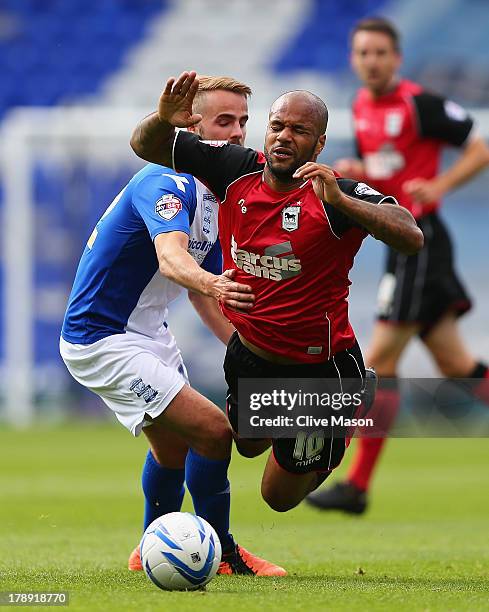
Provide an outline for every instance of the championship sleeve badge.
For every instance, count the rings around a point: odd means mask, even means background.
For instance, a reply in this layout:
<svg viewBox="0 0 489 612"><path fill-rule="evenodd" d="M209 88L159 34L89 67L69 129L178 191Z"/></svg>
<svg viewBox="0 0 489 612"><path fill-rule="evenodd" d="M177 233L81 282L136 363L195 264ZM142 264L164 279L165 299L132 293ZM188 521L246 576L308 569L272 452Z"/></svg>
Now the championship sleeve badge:
<svg viewBox="0 0 489 612"><path fill-rule="evenodd" d="M382 195L382 194L363 182L360 182L355 186L354 191L355 195L364 196Z"/></svg>
<svg viewBox="0 0 489 612"><path fill-rule="evenodd" d="M156 201L155 208L155 212L162 218L167 221L169 221L176 217L176 216L182 209L182 203L180 199L173 194L165 194L160 198Z"/></svg>

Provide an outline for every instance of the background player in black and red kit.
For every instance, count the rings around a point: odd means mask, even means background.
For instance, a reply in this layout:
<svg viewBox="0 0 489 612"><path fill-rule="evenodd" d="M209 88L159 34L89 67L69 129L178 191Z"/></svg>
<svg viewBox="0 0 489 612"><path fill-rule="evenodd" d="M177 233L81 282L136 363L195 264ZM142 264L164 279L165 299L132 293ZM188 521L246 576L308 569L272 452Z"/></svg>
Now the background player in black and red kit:
<svg viewBox="0 0 489 612"><path fill-rule="evenodd" d="M411 339L418 334L445 377L474 378L473 390L485 401L489 400L487 367L470 353L461 339L456 319L470 308L470 300L454 269L451 240L437 212L442 196L465 182L489 164L489 148L475 130L471 117L457 104L425 90L419 85L397 76L401 61L398 31L385 19L373 18L358 22L352 33L352 66L365 87L360 89L353 105L353 114L357 147L360 159L342 159L334 167L345 176L367 181L377 189L392 194L412 212L424 234L426 244L418 255L407 257L392 250L388 251L386 272L379 286L378 317L366 359L376 370L380 380L374 411L381 411L391 422L398 410L399 394L395 378L400 357ZM367 507L366 491L386 438L361 438L346 481L308 496L308 502L322 509L339 509L360 514ZM439 173L441 152L448 145L462 148L458 160L443 173Z"/></svg>
<svg viewBox="0 0 489 612"><path fill-rule="evenodd" d="M369 233L403 252L414 253L422 247L423 238L410 212L396 205L395 201L356 181L336 179L332 169L314 162L325 144L327 109L321 100L309 92L291 92L280 97L271 108L265 142L265 154L226 143L203 143L192 133L180 131L176 137L174 127L189 127L201 118L192 114L192 103L198 83L192 71L169 81L160 99L158 113L147 118L136 128L131 144L138 155L191 173L203 179L220 199L219 228L225 269L236 268L236 280L250 285L255 296L254 308L244 312L223 306L223 311L237 329L229 344L224 366L229 390L229 418L236 432L238 377L292 377L356 379L360 388L365 372L362 356L348 319L348 273L363 238ZM328 432L323 435L327 443L312 467L293 457L294 439L273 440L273 454L269 457L262 480L262 496L272 508L283 512L297 505L342 460L346 440L331 437ZM270 446L270 441L236 439L238 450L248 456L258 455Z"/></svg>

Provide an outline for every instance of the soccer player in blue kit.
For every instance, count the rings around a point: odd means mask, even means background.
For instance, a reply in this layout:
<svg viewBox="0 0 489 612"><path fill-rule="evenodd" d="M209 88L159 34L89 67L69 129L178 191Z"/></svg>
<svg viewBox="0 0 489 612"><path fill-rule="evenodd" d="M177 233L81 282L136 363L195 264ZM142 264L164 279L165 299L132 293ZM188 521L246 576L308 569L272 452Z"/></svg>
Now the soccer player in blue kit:
<svg viewBox="0 0 489 612"><path fill-rule="evenodd" d="M180 510L184 495L184 480L192 497L196 514L209 521L221 540L223 556L218 574L286 575L284 569L256 556L235 543L229 531L230 491L227 473L231 452L232 433L227 418L219 408L189 386L185 364L167 323L168 305L186 287L193 304L205 323L226 344L235 328L221 314L218 301L239 310L250 309L254 299L250 287L233 281L234 271L222 271L222 257L218 237L216 197L204 185L193 177L156 164L149 164L134 176L111 203L93 230L80 261L62 327L60 351L67 368L77 381L100 396L124 426L134 435L145 434L150 446L143 469L142 484L145 497L144 529L161 514ZM245 85L228 77L201 77L196 107L203 119L191 129L207 140L224 140L243 145L246 134L247 99L252 91ZM142 569L138 546L129 557L129 569Z"/></svg>

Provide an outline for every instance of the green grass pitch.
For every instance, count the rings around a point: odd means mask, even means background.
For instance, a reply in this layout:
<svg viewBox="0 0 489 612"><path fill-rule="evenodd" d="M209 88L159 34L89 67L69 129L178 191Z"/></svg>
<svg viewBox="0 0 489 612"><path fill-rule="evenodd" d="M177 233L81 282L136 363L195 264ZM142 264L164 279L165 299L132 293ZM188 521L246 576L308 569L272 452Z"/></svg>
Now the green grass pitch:
<svg viewBox="0 0 489 612"><path fill-rule="evenodd" d="M138 541L142 519L142 495L140 489L140 471L145 452L145 440L134 440L120 427L103 424L73 424L49 430L41 428L25 432L0 429L0 591L65 590L71 592L69 610L135 610L208 611L371 610L489 610L489 440L391 440L373 488L373 504L366 517L358 518L319 513L303 506L283 515L269 511L258 495L263 458L251 461L234 456L232 464L232 529L238 541L251 550L287 567L290 576L281 579L218 577L203 592L165 593L155 588L143 574L126 571L127 556Z"/></svg>

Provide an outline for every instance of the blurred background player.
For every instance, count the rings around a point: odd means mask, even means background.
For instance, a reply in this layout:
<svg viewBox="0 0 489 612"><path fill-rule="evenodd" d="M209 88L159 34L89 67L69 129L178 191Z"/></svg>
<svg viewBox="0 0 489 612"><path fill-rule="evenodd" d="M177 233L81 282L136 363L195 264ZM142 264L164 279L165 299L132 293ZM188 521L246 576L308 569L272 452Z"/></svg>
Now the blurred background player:
<svg viewBox="0 0 489 612"><path fill-rule="evenodd" d="M70 372L78 382L98 394L135 437L144 431L150 446L143 469L142 482L145 499L144 529L160 515L181 510L185 481L193 500L195 512L213 524L223 546L223 559L219 572L226 574L284 575L286 571L255 556L236 544L229 532L230 490L227 475L231 449L231 432L222 412L202 395L190 388L182 357L166 322L168 304L186 287L197 310L208 327L226 344L234 329L219 311L218 299L232 307L244 309L251 307L252 297L249 288L231 281L233 273L222 273L222 257L218 239L216 198L207 188L189 175L181 175L159 165L148 165L134 176L109 207L91 235L80 262L62 329L61 354ZM203 78L198 104L203 114L203 133L214 138L228 138L242 145L246 132L248 87L232 78ZM142 570L138 546L129 558L129 569Z"/></svg>
<svg viewBox="0 0 489 612"><path fill-rule="evenodd" d="M457 319L471 308L471 302L455 271L451 239L437 211L443 196L472 178L489 165L489 148L477 132L472 119L461 106L398 76L402 60L399 35L393 24L383 18L369 18L356 23L351 36L351 62L353 69L365 86L359 90L352 106L357 149L360 159L341 159L334 166L344 176L367 181L381 191L392 194L412 212L425 237L425 247L417 255L407 256L388 249L386 271L380 283L378 295L378 318L366 356L366 363L376 369L380 379L374 411L385 414L385 423L392 422L398 412L399 396L396 379L399 360L411 339L418 335L430 353L441 373L447 377L473 379L473 392L487 402L489 398L487 389L488 367L469 352L460 335ZM352 513L363 513L367 506L367 490L386 438L365 438L358 439L356 452L346 480L309 496L307 502L321 509L336 509ZM444 173L439 171L441 153L446 146L461 147L459 158Z"/></svg>

